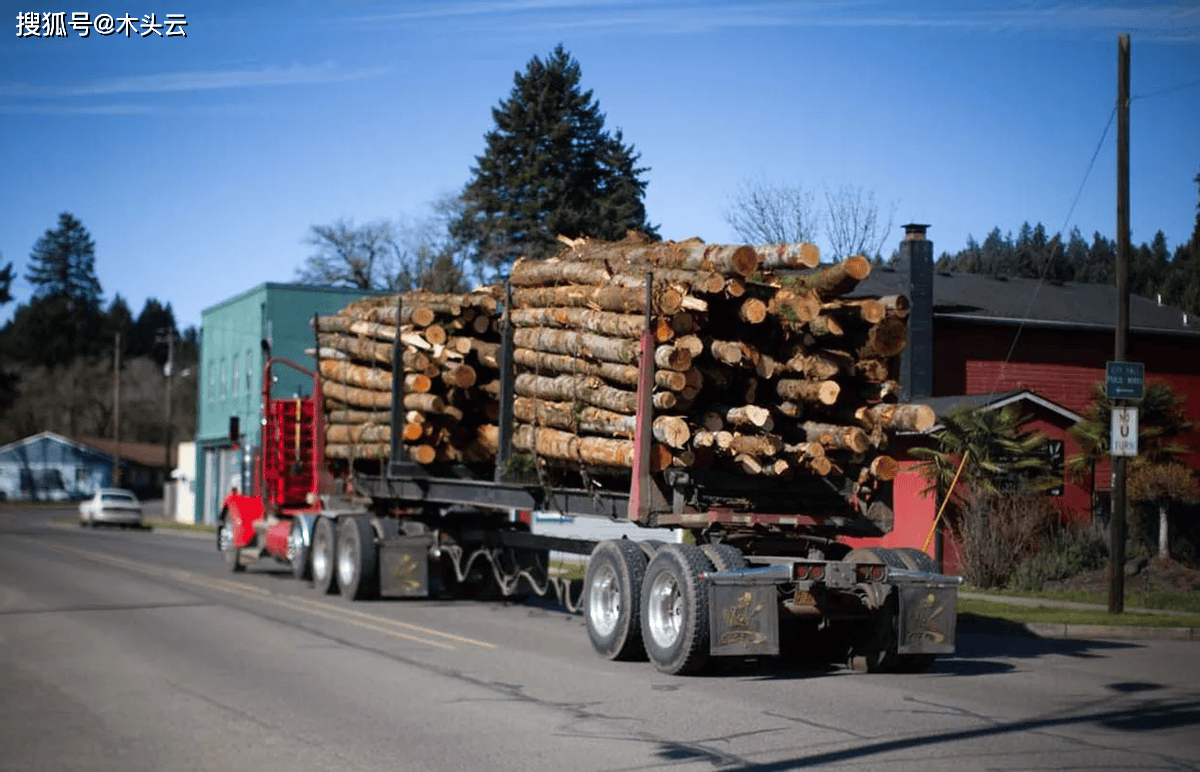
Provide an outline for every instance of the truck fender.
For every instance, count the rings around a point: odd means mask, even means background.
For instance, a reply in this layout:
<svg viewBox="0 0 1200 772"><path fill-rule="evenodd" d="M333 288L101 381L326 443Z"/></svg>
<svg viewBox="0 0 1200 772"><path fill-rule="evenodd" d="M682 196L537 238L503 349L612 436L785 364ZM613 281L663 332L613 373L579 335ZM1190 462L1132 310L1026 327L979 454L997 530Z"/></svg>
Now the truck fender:
<svg viewBox="0 0 1200 772"><path fill-rule="evenodd" d="M262 501L258 497L235 494L228 495L222 505L222 517L230 519L233 529L234 543L237 548L243 548L251 545L256 540L256 523L262 519L264 515Z"/></svg>
<svg viewBox="0 0 1200 772"><path fill-rule="evenodd" d="M293 523L300 533L304 544L305 548L311 549L313 530L318 517L318 513L298 513L293 516Z"/></svg>

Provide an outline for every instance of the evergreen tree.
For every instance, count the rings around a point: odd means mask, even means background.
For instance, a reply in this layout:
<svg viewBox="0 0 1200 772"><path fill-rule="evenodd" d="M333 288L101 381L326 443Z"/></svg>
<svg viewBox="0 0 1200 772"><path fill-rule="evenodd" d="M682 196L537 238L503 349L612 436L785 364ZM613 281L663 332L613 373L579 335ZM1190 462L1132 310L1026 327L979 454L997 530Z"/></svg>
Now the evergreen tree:
<svg viewBox="0 0 1200 772"><path fill-rule="evenodd" d="M656 229L648 224L642 199L646 184L639 176L648 169L636 167L639 156L618 131L611 135L604 130L604 117L590 91L580 91L581 66L559 45L547 58L532 57L524 73L516 72L510 97L492 110L496 127L485 135L486 149L472 169L472 178L463 191L464 208L461 216L450 224L451 233L479 266L503 273L520 256L538 259L551 256L561 248L555 236L620 239L632 228L657 239Z"/></svg>
<svg viewBox="0 0 1200 772"><path fill-rule="evenodd" d="M68 212L62 212L57 229L47 230L34 246L26 279L33 285L33 296L29 303L20 305L4 332L4 349L12 357L31 364L50 366L66 364L79 355L97 354L103 345L103 315L101 309L101 287L95 272L94 243L85 227Z"/></svg>
<svg viewBox="0 0 1200 772"><path fill-rule="evenodd" d="M157 298L148 298L138 316L129 329L127 355L131 357L150 356L160 365L164 364L167 358L166 333L176 334L176 326L170 302L164 306Z"/></svg>
<svg viewBox="0 0 1200 772"><path fill-rule="evenodd" d="M6 357L0 351L0 412L12 404L16 397L19 378L17 374L10 372L4 366ZM13 265L10 261L0 272L0 306L12 300L11 289L11 284L14 277L13 270Z"/></svg>

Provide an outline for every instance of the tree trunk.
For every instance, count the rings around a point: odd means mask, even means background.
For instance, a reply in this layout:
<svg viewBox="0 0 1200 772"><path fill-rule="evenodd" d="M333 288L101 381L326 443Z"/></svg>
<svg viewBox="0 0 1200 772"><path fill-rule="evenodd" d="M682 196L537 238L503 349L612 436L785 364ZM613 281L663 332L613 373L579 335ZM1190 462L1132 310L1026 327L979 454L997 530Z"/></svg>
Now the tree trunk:
<svg viewBox="0 0 1200 772"><path fill-rule="evenodd" d="M624 287L610 284L596 286L576 285L530 287L518 289L513 292L513 304L515 308L558 307L582 307L625 314L643 314L645 310L645 287ZM675 314L684 308L686 289L655 280L652 290L652 314ZM703 309L708 305L702 301L693 300L688 304L695 306L699 303Z"/></svg>
<svg viewBox="0 0 1200 772"><path fill-rule="evenodd" d="M635 414L637 406L637 397L635 392L607 386L598 377L590 376L562 375L555 377L540 376L528 373L519 373L515 379L515 391L517 395L543 399L578 402L589 404L619 413Z"/></svg>
<svg viewBox="0 0 1200 772"><path fill-rule="evenodd" d="M611 284L627 288L644 290L646 270L637 266L631 266L618 263L611 266L598 263L578 261L569 257L567 259L553 258L546 260L518 260L514 265L509 279L514 287L535 287L565 284L594 285ZM720 274L709 271L679 270L655 268L653 272L654 280L667 282L689 288L693 292L712 293L721 291L725 280Z"/></svg>
<svg viewBox="0 0 1200 772"><path fill-rule="evenodd" d="M817 268L820 263L820 249L814 244L802 242L798 243L773 245L763 245L753 247L759 257L760 267L764 269L799 268Z"/></svg>
<svg viewBox="0 0 1200 772"><path fill-rule="evenodd" d="M600 334L626 338L639 338L646 327L643 315L620 314L581 308L526 308L513 310L510 314L510 321L517 327L547 327L571 330L593 330Z"/></svg>
<svg viewBox="0 0 1200 772"><path fill-rule="evenodd" d="M870 275L872 265L863 255L856 255L822 269L795 277L794 284L798 288L815 290L824 301L847 293Z"/></svg>
<svg viewBox="0 0 1200 772"><path fill-rule="evenodd" d="M391 392L358 388L322 379L322 391L325 397L352 407L391 409Z"/></svg>
<svg viewBox="0 0 1200 772"><path fill-rule="evenodd" d="M712 272L730 275L750 276L758 270L760 261L759 255L753 247L742 245L708 245L696 239L679 242L667 242L645 243L626 241L615 243L588 243L561 253L558 257L564 261L581 260L615 266L645 266L655 269L681 269Z"/></svg>
<svg viewBox="0 0 1200 772"><path fill-rule="evenodd" d="M839 385L836 381L828 380L780 379L776 384L776 391L778 395L788 400L795 400L826 405L834 405L837 401L841 390Z"/></svg>
<svg viewBox="0 0 1200 772"><path fill-rule="evenodd" d="M1169 531L1168 504L1160 503L1158 508L1159 516L1158 551L1159 558L1166 558L1170 556L1169 541Z"/></svg>
<svg viewBox="0 0 1200 772"><path fill-rule="evenodd" d="M329 424L326 429L326 443L345 444L374 443L385 443L390 442L390 425L372 424L350 425L344 424Z"/></svg>

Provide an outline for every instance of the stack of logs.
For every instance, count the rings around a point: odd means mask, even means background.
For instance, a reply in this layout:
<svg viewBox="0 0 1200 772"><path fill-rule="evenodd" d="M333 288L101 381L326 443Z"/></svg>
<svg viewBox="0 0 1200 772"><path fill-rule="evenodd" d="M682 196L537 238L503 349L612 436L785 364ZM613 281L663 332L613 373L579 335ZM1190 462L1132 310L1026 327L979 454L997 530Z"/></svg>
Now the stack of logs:
<svg viewBox="0 0 1200 772"><path fill-rule="evenodd" d="M649 293L654 352L652 467L720 468L748 475L777 477L845 475L863 485L895 476L897 463L884 453L890 433L899 429L926 430L935 423L928 406L896 404L895 359L906 343L906 297L845 298L871 271L870 262L859 256L821 267L816 247L806 244L764 247L707 245L699 241L648 243L632 238L616 243L573 241L556 259L518 262L511 271L515 385L513 446L552 466L620 476L632 468L640 337L646 325L647 272L653 277ZM499 289L494 287L462 295L415 294L359 301L337 315L317 318L320 367L327 410L326 454L332 458L380 458L388 452L392 345L402 344L404 439L411 459L421 463L494 461L497 448Z"/></svg>
<svg viewBox="0 0 1200 772"><path fill-rule="evenodd" d="M499 370L499 325L497 292L485 290L464 294L407 293L400 297L373 297L354 302L335 315L316 317L318 366L325 403L327 458L351 460L381 460L390 455L393 349L400 345L400 366L402 371L401 432L410 459L422 464L470 462L487 462L494 457L494 449L482 448L477 441L478 427L498 420Z"/></svg>

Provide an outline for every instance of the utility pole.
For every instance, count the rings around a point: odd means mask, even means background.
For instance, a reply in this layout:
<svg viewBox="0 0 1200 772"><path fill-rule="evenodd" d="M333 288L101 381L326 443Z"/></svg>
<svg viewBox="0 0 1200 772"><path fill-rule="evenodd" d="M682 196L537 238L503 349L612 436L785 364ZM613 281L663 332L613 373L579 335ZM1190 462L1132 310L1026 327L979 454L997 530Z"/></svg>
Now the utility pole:
<svg viewBox="0 0 1200 772"><path fill-rule="evenodd" d="M166 328L159 332L165 332L168 354L165 371L166 381L166 397L164 435L164 456L163 469L164 489L171 479L172 468L171 459L172 437L172 417L173 411L172 390L174 371L174 347L175 333L173 328Z"/></svg>
<svg viewBox="0 0 1200 772"><path fill-rule="evenodd" d="M121 335L119 331L115 333L114 352L114 403L113 407L114 419L114 438L115 446L112 473L111 487L120 487L121 478L120 431L120 401Z"/></svg>
<svg viewBox="0 0 1200 772"><path fill-rule="evenodd" d="M1130 246L1129 217L1129 159L1130 39L1128 34L1120 34L1118 41L1117 167L1117 226L1116 285L1118 300L1115 336L1114 358L1118 363L1126 360L1130 301L1128 282L1128 269ZM1122 455L1113 455L1112 518L1110 544L1110 583L1108 603L1108 613L1123 613L1124 588L1126 505L1126 458ZM1121 407L1126 404L1123 399L1114 403Z"/></svg>

